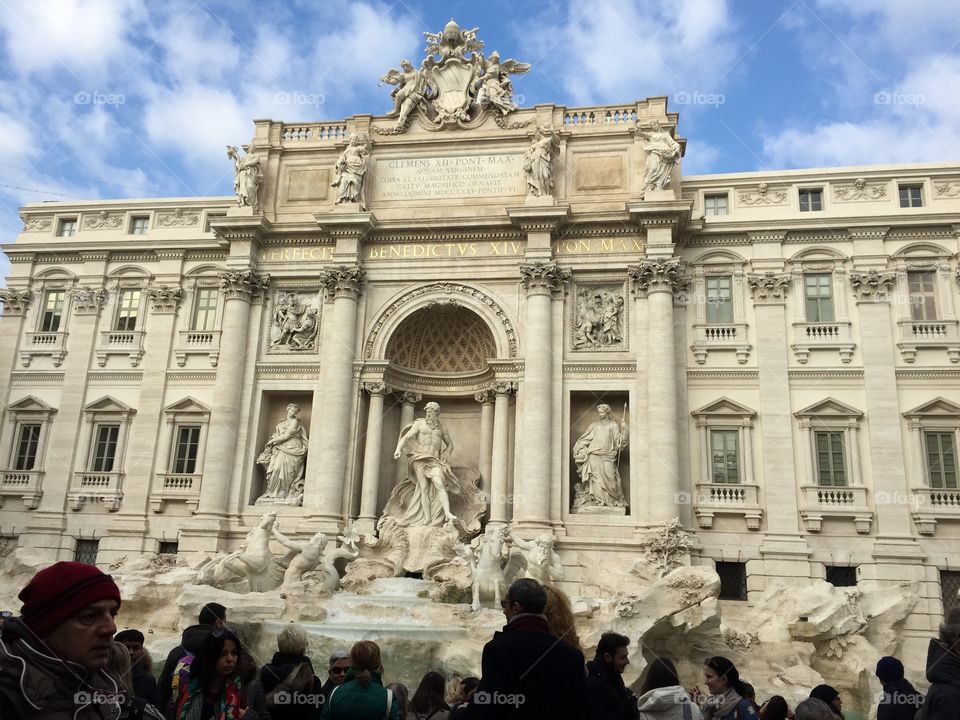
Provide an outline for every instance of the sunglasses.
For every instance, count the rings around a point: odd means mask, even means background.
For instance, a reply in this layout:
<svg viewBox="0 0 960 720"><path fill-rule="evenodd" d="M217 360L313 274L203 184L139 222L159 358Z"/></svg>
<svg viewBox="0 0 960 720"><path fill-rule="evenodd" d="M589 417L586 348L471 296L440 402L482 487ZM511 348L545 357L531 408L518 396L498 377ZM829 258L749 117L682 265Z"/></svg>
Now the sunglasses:
<svg viewBox="0 0 960 720"><path fill-rule="evenodd" d="M329 673L336 675L343 674L347 671L347 668L334 666L334 667L329 668Z"/></svg>

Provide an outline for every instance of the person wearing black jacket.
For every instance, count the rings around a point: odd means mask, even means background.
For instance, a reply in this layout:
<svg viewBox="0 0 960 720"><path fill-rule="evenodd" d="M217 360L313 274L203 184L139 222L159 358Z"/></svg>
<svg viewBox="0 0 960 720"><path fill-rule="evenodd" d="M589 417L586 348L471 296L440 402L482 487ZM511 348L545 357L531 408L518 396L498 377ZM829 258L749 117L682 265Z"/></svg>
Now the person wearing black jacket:
<svg viewBox="0 0 960 720"><path fill-rule="evenodd" d="M923 695L917 691L905 677L904 667L901 661L893 657L887 656L880 659L876 668L876 675L883 685L883 694L879 703L877 713L877 720L913 720L916 713L924 701Z"/></svg>
<svg viewBox="0 0 960 720"><path fill-rule="evenodd" d="M589 717L583 654L550 633L544 614L546 603L546 592L541 584L531 579L519 579L512 584L501 604L508 623L484 647L481 660L482 676L465 715L470 719L495 718L499 720L541 718L553 720L582 720Z"/></svg>
<svg viewBox="0 0 960 720"><path fill-rule="evenodd" d="M258 720L319 720L325 700L322 681L316 676L310 659L305 655L307 647L307 633L301 626L290 623L280 632L277 639L278 652L274 653L272 660L261 668L260 673L251 685L249 695L251 707L257 712Z"/></svg>
<svg viewBox="0 0 960 720"><path fill-rule="evenodd" d="M633 720L637 715L637 702L633 694L626 688L622 674L629 663L628 650L630 642L628 637L613 632L603 633L598 643L595 658L587 664L588 675L587 687L591 720Z"/></svg>
<svg viewBox="0 0 960 720"><path fill-rule="evenodd" d="M144 666L144 636L140 631L133 629L128 629L120 632L114 637L114 641L123 644L130 654L131 662L131 673L134 695L144 700L159 709L159 700L157 682L153 676Z"/></svg>
<svg viewBox="0 0 960 720"><path fill-rule="evenodd" d="M160 674L158 681L159 709L164 712L168 710L171 702L172 692L172 678L178 662L187 654L196 655L199 651L206 636L214 630L226 627L226 607L217 603L209 603L204 606L199 615L198 624L190 626L183 631L180 645L173 648L169 653Z"/></svg>
<svg viewBox="0 0 960 720"><path fill-rule="evenodd" d="M926 697L922 715L928 720L956 720L960 715L960 608L954 608L949 611L939 629L939 638L930 641L926 666L926 678L931 684Z"/></svg>

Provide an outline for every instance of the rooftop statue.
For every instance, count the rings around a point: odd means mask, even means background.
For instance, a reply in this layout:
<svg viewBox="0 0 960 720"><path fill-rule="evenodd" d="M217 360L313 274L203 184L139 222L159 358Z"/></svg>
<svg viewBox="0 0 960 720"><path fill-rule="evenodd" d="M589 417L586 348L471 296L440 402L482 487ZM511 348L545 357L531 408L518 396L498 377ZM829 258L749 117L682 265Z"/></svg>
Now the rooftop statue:
<svg viewBox="0 0 960 720"><path fill-rule="evenodd" d="M482 52L485 43L477 38L478 27L463 31L452 18L440 33L423 33L427 40L424 57L418 69L408 60L401 60L400 69L391 68L380 79L380 84L397 85L391 94L395 105L386 115L397 118L397 124L390 129L375 126L374 131L383 134L403 133L418 109L432 130L455 126L465 127L491 112L501 126L504 116L516 109L510 75L525 73L532 66L512 59L502 60L495 50L487 59ZM529 123L509 127L520 127Z"/></svg>
<svg viewBox="0 0 960 720"><path fill-rule="evenodd" d="M234 189L236 196L237 206L250 206L256 214L260 209L259 195L264 177L260 157L251 151L249 145L243 145L243 149L246 154L241 157L236 146L227 146L227 155L234 161L235 176Z"/></svg>

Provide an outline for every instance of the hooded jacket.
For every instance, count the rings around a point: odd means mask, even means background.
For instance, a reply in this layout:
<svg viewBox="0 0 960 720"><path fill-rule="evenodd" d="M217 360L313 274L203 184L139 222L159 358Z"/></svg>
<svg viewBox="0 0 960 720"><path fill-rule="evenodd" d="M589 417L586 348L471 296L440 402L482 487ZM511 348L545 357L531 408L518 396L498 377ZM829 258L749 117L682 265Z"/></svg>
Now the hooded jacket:
<svg viewBox="0 0 960 720"><path fill-rule="evenodd" d="M597 659L587 662L587 690L591 720L633 720L636 715L636 702L634 696L626 687L621 673L617 672L610 664Z"/></svg>
<svg viewBox="0 0 960 720"><path fill-rule="evenodd" d="M883 684L883 694L877 708L877 720L913 720L917 711L924 703L924 696L916 690L906 678L900 678Z"/></svg>
<svg viewBox="0 0 960 720"><path fill-rule="evenodd" d="M687 717L691 720L702 720L702 714L698 706L690 700L685 689L679 685L653 689L645 693L638 699L639 716L640 720L684 720L684 704L690 708Z"/></svg>
<svg viewBox="0 0 960 720"><path fill-rule="evenodd" d="M172 677L177 664L181 658L188 654L196 655L199 651L203 641L209 633L216 629L214 625L206 624L197 624L186 628L182 634L181 643L170 651L164 664L158 680L158 686L159 708L167 712L172 702Z"/></svg>
<svg viewBox="0 0 960 720"><path fill-rule="evenodd" d="M4 720L117 720L121 713L122 691L118 683L105 669L92 673L79 665L53 656L18 618L5 620L0 641L0 717Z"/></svg>
<svg viewBox="0 0 960 720"><path fill-rule="evenodd" d="M270 662L262 667L257 681L265 696L264 701L270 720L315 720L319 718L325 701L322 691L322 684L315 674L310 659L302 655L276 652Z"/></svg>
<svg viewBox="0 0 960 720"><path fill-rule="evenodd" d="M928 720L956 720L960 715L960 657L949 650L943 643L936 639L932 639L929 644L926 668L926 677L931 684L925 702L925 714Z"/></svg>

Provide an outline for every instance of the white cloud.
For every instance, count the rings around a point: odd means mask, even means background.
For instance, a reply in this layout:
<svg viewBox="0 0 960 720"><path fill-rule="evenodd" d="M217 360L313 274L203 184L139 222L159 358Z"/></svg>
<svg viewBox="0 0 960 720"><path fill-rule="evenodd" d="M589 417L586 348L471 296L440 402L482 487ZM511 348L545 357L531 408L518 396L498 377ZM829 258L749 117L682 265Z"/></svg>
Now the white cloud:
<svg viewBox="0 0 960 720"><path fill-rule="evenodd" d="M81 77L90 72L102 72L109 63L131 51L126 36L144 12L139 0L44 0L39 2L6 4L0 16L0 30L4 37L8 58L15 68L25 73L53 70Z"/></svg>
<svg viewBox="0 0 960 720"><path fill-rule="evenodd" d="M528 48L527 55L521 59L542 66L538 71L541 76L562 78L563 92L578 104L621 101L651 95L669 95L679 91L713 93L719 92L726 75L737 58L726 1L694 0L643 2L642 1L572 3L560 11L564 17L560 24L552 20L553 14L537 17L522 25L518 33Z"/></svg>

